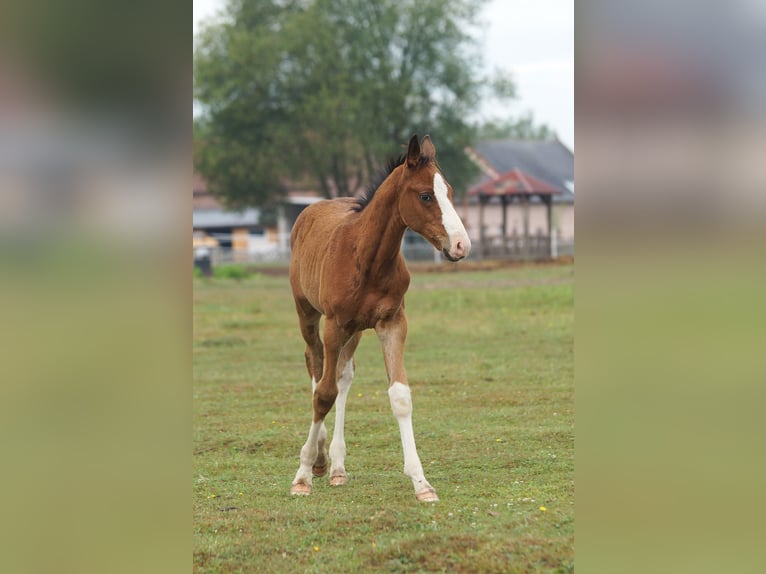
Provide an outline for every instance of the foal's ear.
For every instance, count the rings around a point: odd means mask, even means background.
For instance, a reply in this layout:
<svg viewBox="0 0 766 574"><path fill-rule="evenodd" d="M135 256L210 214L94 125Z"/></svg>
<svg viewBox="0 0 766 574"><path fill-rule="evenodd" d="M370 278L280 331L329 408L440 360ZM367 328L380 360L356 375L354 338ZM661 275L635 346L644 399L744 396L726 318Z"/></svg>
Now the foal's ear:
<svg viewBox="0 0 766 574"><path fill-rule="evenodd" d="M435 160L436 151L434 146L431 140L429 135L425 135L421 147L421 152L422 156L432 161Z"/></svg>
<svg viewBox="0 0 766 574"><path fill-rule="evenodd" d="M411 137L409 142L407 156L407 166L411 168L415 168L419 163L421 152L421 147L420 147L417 134L416 134Z"/></svg>

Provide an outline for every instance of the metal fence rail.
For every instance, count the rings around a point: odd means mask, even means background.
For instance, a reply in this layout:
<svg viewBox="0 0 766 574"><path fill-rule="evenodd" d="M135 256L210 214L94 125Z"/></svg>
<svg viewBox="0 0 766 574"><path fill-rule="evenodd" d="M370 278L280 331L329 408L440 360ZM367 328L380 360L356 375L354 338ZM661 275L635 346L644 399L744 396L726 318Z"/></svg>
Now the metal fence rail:
<svg viewBox="0 0 766 574"><path fill-rule="evenodd" d="M574 239L565 240L539 235L526 238L519 236L506 237L504 242L502 237L489 238L483 245L475 244L471 254L477 258L516 260L543 260L555 258L562 256L574 256Z"/></svg>
<svg viewBox="0 0 766 574"><path fill-rule="evenodd" d="M538 236L529 238L528 244L524 244L523 238L508 238L505 244L497 238L493 241L486 241L483 246L474 241L470 260L495 259L525 261L540 261L562 256L574 256L574 240L558 240L552 249L549 238ZM275 246L274 250L255 252L240 251L229 248L208 248L206 254L195 253L195 265L203 257L208 257L212 267L229 264L288 264L290 257L289 249L279 249ZM444 262L442 255L429 244L424 242L407 242L402 244L402 253L407 261L418 262Z"/></svg>

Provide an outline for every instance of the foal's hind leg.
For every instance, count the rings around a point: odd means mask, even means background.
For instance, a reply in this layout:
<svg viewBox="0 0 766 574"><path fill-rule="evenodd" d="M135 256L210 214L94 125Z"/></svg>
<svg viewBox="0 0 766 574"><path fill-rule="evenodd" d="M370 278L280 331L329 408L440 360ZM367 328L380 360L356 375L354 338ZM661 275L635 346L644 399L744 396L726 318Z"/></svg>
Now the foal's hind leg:
<svg viewBox="0 0 766 574"><path fill-rule="evenodd" d="M345 465L346 446L344 436L345 413L348 394L354 376L355 364L353 356L363 333L356 333L348 342L341 352L338 369L341 373L337 383L338 393L335 404L335 422L332 442L330 446L330 455L332 462L330 480L331 486L341 486L346 484L348 480Z"/></svg>

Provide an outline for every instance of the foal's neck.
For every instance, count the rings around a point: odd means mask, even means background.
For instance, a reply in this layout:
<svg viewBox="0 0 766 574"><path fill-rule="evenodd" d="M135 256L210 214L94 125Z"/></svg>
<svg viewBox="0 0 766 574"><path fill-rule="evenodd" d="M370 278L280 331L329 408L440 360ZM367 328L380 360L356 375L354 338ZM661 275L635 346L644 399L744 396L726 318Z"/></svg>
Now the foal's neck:
<svg viewBox="0 0 766 574"><path fill-rule="evenodd" d="M398 182L400 173L396 169L381 185L375 193L374 197L362 212L359 220L360 230L357 246L357 256L363 275L372 278L370 273L387 275L396 270L399 263L399 253L406 226L399 213L398 207L399 195Z"/></svg>

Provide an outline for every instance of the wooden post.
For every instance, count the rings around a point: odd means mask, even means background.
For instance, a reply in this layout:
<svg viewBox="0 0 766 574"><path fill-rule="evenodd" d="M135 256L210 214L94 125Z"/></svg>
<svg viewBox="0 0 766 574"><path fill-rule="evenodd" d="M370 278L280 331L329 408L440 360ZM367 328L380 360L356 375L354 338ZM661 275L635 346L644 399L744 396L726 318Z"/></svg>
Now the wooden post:
<svg viewBox="0 0 766 574"><path fill-rule="evenodd" d="M548 242L549 252L551 258L556 258L555 251L553 235L554 234L552 226L552 203L553 195L544 195L546 196L541 196L546 206L547 216Z"/></svg>
<svg viewBox="0 0 766 574"><path fill-rule="evenodd" d="M284 258L289 252L289 239L290 233L284 205L279 205L277 213L277 236L279 255Z"/></svg>
<svg viewBox="0 0 766 574"><path fill-rule="evenodd" d="M483 193L479 193L479 256L479 260L483 259L485 252L485 237L484 214L484 206L486 201L486 197Z"/></svg>
<svg viewBox="0 0 766 574"><path fill-rule="evenodd" d="M507 222L507 197L504 193L501 197L502 209L502 251L504 255L508 255L508 245Z"/></svg>
<svg viewBox="0 0 766 574"><path fill-rule="evenodd" d="M522 196L523 220L523 260L530 260L530 252L529 219L529 195L525 193Z"/></svg>

